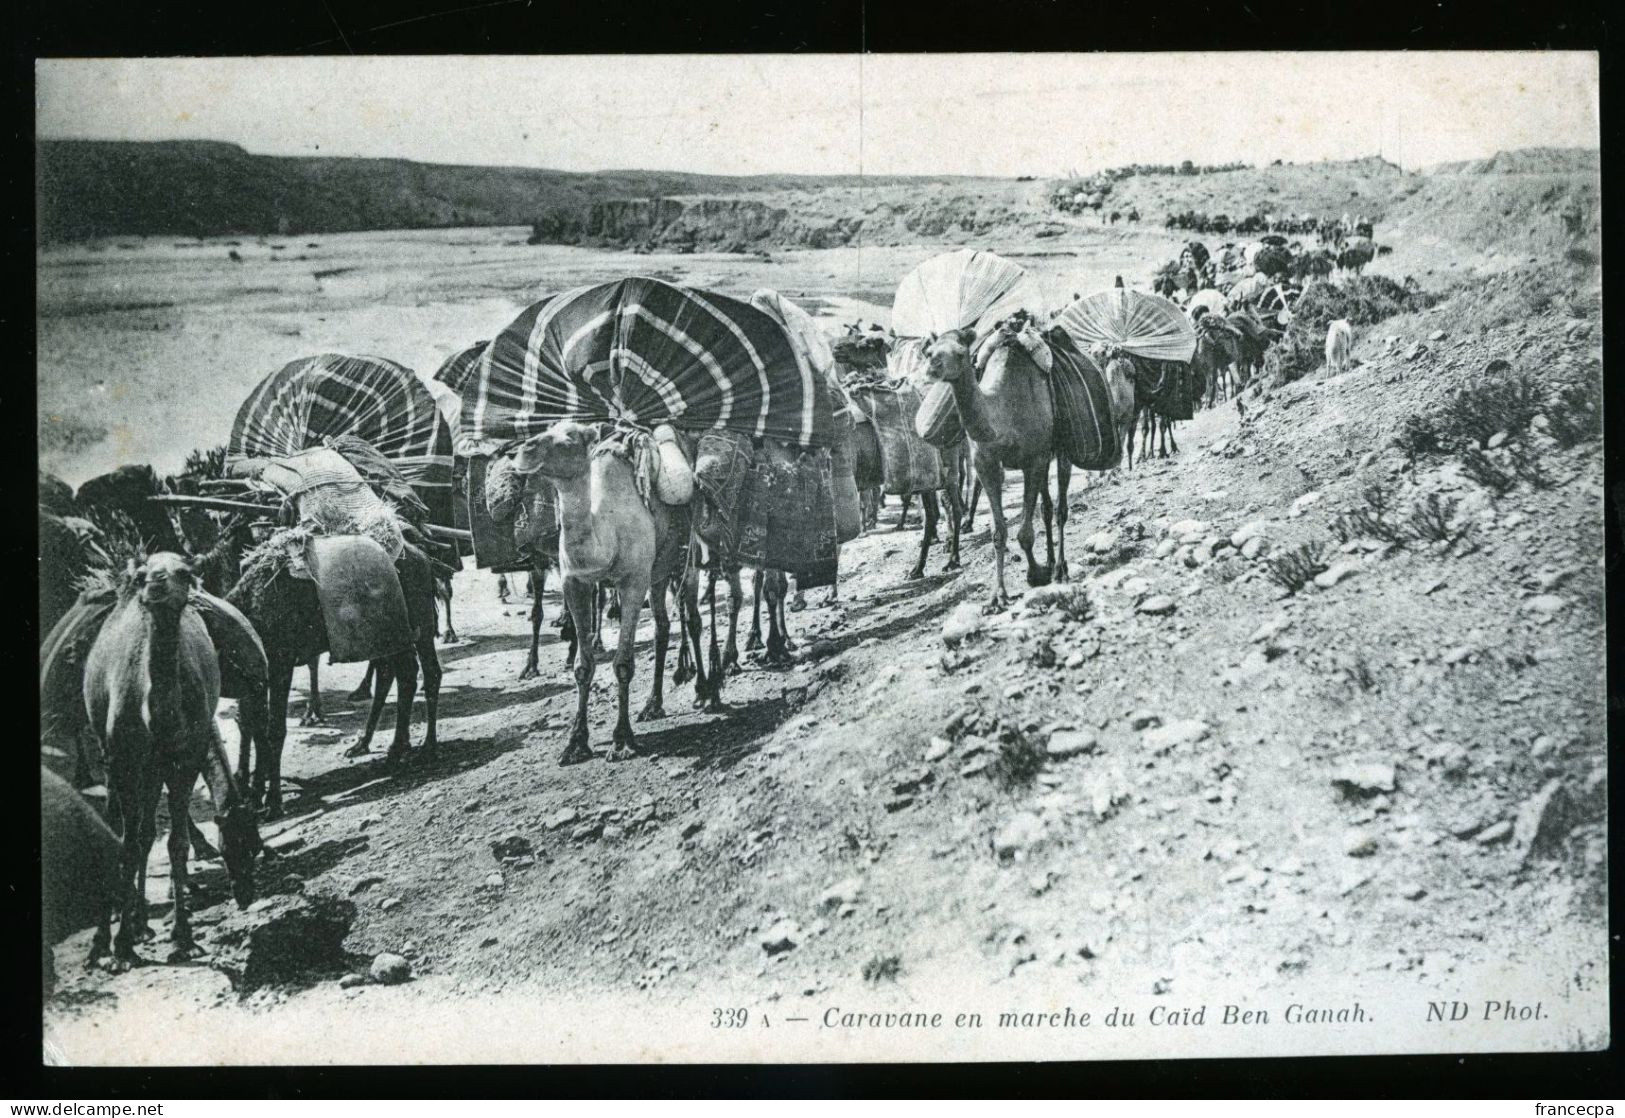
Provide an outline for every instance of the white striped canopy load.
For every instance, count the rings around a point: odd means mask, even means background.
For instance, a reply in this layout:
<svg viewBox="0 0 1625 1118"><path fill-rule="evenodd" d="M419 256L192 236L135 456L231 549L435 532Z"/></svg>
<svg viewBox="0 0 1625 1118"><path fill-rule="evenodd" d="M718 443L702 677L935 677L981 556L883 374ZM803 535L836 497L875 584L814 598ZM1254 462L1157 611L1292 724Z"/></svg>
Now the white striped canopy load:
<svg viewBox="0 0 1625 1118"><path fill-rule="evenodd" d="M349 435L365 441L398 470L431 510L431 520L449 524L452 459L452 434L430 391L411 369L379 357L324 354L291 362L259 382L237 412L227 450L227 466L246 459L288 457L326 444L326 439Z"/></svg>
<svg viewBox="0 0 1625 1118"><path fill-rule="evenodd" d="M425 384L438 404L452 434L454 454L464 457L471 457L481 453L489 453L490 447L483 447L464 436L461 429L462 393L475 374L479 360L489 341L480 341L461 350L449 357Z"/></svg>
<svg viewBox="0 0 1625 1118"><path fill-rule="evenodd" d="M802 447L827 446L832 440L831 403L826 382L798 352L786 328L771 315L741 300L638 276L564 292L529 307L487 346L463 392L462 433L472 439L502 442L529 437L560 421L621 421L649 429L665 423L689 431L728 429L753 437L771 436Z"/></svg>
<svg viewBox="0 0 1625 1118"><path fill-rule="evenodd" d="M980 250L963 249L930 257L906 275L899 284L893 305L892 330L898 337L922 337L970 327L980 333L1022 307L1038 315L1042 310L1042 299L1035 283L1022 267L994 253Z"/></svg>
<svg viewBox="0 0 1625 1118"><path fill-rule="evenodd" d="M1195 349L1196 338L1192 324L1182 309L1171 301L1160 296L1126 288L1112 288L1079 299L1063 309L1056 319L1085 352L1097 344L1115 348L1151 360L1189 362Z"/></svg>

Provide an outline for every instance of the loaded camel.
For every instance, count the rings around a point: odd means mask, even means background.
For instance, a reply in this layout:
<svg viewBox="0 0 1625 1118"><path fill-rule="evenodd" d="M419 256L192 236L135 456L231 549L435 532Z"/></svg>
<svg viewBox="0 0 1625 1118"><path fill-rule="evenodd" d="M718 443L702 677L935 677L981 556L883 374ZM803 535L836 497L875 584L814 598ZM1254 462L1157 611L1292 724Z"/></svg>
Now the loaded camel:
<svg viewBox="0 0 1625 1118"><path fill-rule="evenodd" d="M662 717L664 664L671 632L666 600L667 583L676 573L689 530L681 511L640 495L630 457L642 451L640 435L620 435L599 441L593 428L566 420L527 440L520 448L515 462L522 473L541 475L551 482L558 496L561 523L559 561L565 602L578 633L588 632L594 619L594 588L606 581L619 592L622 609L613 663L618 687L618 714L609 761L629 759L638 752L629 709L636 629L646 593L655 617L655 675L650 697L638 720ZM567 765L592 759L587 712L596 654L590 642L581 641L576 662L577 714L559 764Z"/></svg>
<svg viewBox="0 0 1625 1118"><path fill-rule="evenodd" d="M1068 578L1064 536L1071 465L1055 453L1055 417L1048 376L1016 338L1022 323L1009 318L978 343L973 330L963 329L931 338L927 344L929 378L950 384L971 445L972 461L978 481L987 492L994 524L995 582L989 606L1000 609L1009 602L1004 570L1008 531L1001 499L1005 469L1019 469L1023 475L1023 517L1016 536L1028 560L1028 585L1037 586ZM1033 558L1033 514L1038 498L1043 497L1048 561L1041 568ZM1050 462L1057 461L1057 494L1053 508L1047 482ZM1061 539L1057 554L1051 516L1058 518ZM977 365L985 370L978 381Z"/></svg>
<svg viewBox="0 0 1625 1118"><path fill-rule="evenodd" d="M99 735L108 766L110 803L123 824L119 883L123 894L118 938L112 945L116 967L134 963L138 918L145 905L138 881L155 837L157 798L167 790L170 821L169 850L174 908L172 960L187 958L195 949L188 910L189 799L199 774L204 777L216 810L223 856L236 903L245 908L255 896L254 869L261 845L252 806L243 798L227 764L214 717L221 687L217 654L204 622L189 601L197 579L181 555L160 552L130 571L129 579L91 648L85 668L84 698L91 725ZM91 964L106 954L110 945L110 907L104 907L90 952Z"/></svg>

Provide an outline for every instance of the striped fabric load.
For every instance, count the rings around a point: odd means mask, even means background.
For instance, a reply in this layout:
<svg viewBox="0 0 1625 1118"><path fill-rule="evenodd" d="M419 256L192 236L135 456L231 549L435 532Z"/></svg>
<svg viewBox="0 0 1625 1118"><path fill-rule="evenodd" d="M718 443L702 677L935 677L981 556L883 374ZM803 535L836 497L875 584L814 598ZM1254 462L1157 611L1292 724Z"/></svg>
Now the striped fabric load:
<svg viewBox="0 0 1625 1118"><path fill-rule="evenodd" d="M525 438L565 419L587 422L618 420L649 429L666 422L689 433L724 428L752 437L774 437L801 447L827 447L832 439L831 405L825 381L798 354L784 328L769 315L741 300L648 278L629 278L565 292L531 306L488 345L463 393L462 432L471 439L501 442Z"/></svg>
<svg viewBox="0 0 1625 1118"><path fill-rule="evenodd" d="M452 435L430 392L411 369L382 358L325 354L292 362L265 378L251 393L237 413L227 451L227 466L249 459L288 457L324 445L327 439L349 434L371 445L401 473L429 508L432 522L451 524Z"/></svg>
<svg viewBox="0 0 1625 1118"><path fill-rule="evenodd" d="M1119 433L1112 412L1109 388L1101 371L1063 328L1054 327L1045 335L1052 352L1051 383L1054 395L1056 447L1074 467L1100 471L1115 467L1120 457Z"/></svg>

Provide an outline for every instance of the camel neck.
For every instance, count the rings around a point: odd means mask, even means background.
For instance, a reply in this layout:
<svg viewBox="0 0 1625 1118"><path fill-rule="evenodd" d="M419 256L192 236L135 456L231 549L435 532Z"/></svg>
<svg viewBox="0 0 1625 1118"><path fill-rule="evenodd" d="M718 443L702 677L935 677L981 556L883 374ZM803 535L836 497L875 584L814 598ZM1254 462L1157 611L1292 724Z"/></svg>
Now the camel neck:
<svg viewBox="0 0 1625 1118"><path fill-rule="evenodd" d="M984 443L995 440L996 433L987 414L969 354L966 353L960 372L950 381L957 406L968 434L973 441Z"/></svg>
<svg viewBox="0 0 1625 1118"><path fill-rule="evenodd" d="M562 562L571 561L573 565L585 561L593 549L593 543L597 530L597 516L593 507L592 488L590 483L591 468L572 478L548 477L558 495L561 532L560 558Z"/></svg>
<svg viewBox="0 0 1625 1118"><path fill-rule="evenodd" d="M180 609L144 606L148 652L147 672L149 713L154 725L180 716Z"/></svg>

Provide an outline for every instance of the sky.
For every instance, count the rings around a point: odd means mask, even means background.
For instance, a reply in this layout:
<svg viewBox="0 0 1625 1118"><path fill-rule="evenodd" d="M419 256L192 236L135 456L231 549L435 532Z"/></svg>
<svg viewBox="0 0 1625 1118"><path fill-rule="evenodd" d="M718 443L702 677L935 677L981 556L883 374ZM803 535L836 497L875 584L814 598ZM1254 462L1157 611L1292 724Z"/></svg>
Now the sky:
<svg viewBox="0 0 1625 1118"><path fill-rule="evenodd" d="M1587 52L1283 54L728 55L706 56L433 57L329 56L308 58L39 60L35 120L41 138L206 139L234 142L254 153L395 157L435 162L529 166L568 170L653 169L716 173L1055 175L1133 163L1314 161L1380 154L1410 169L1530 146L1595 147L1599 144L1597 60Z"/></svg>

